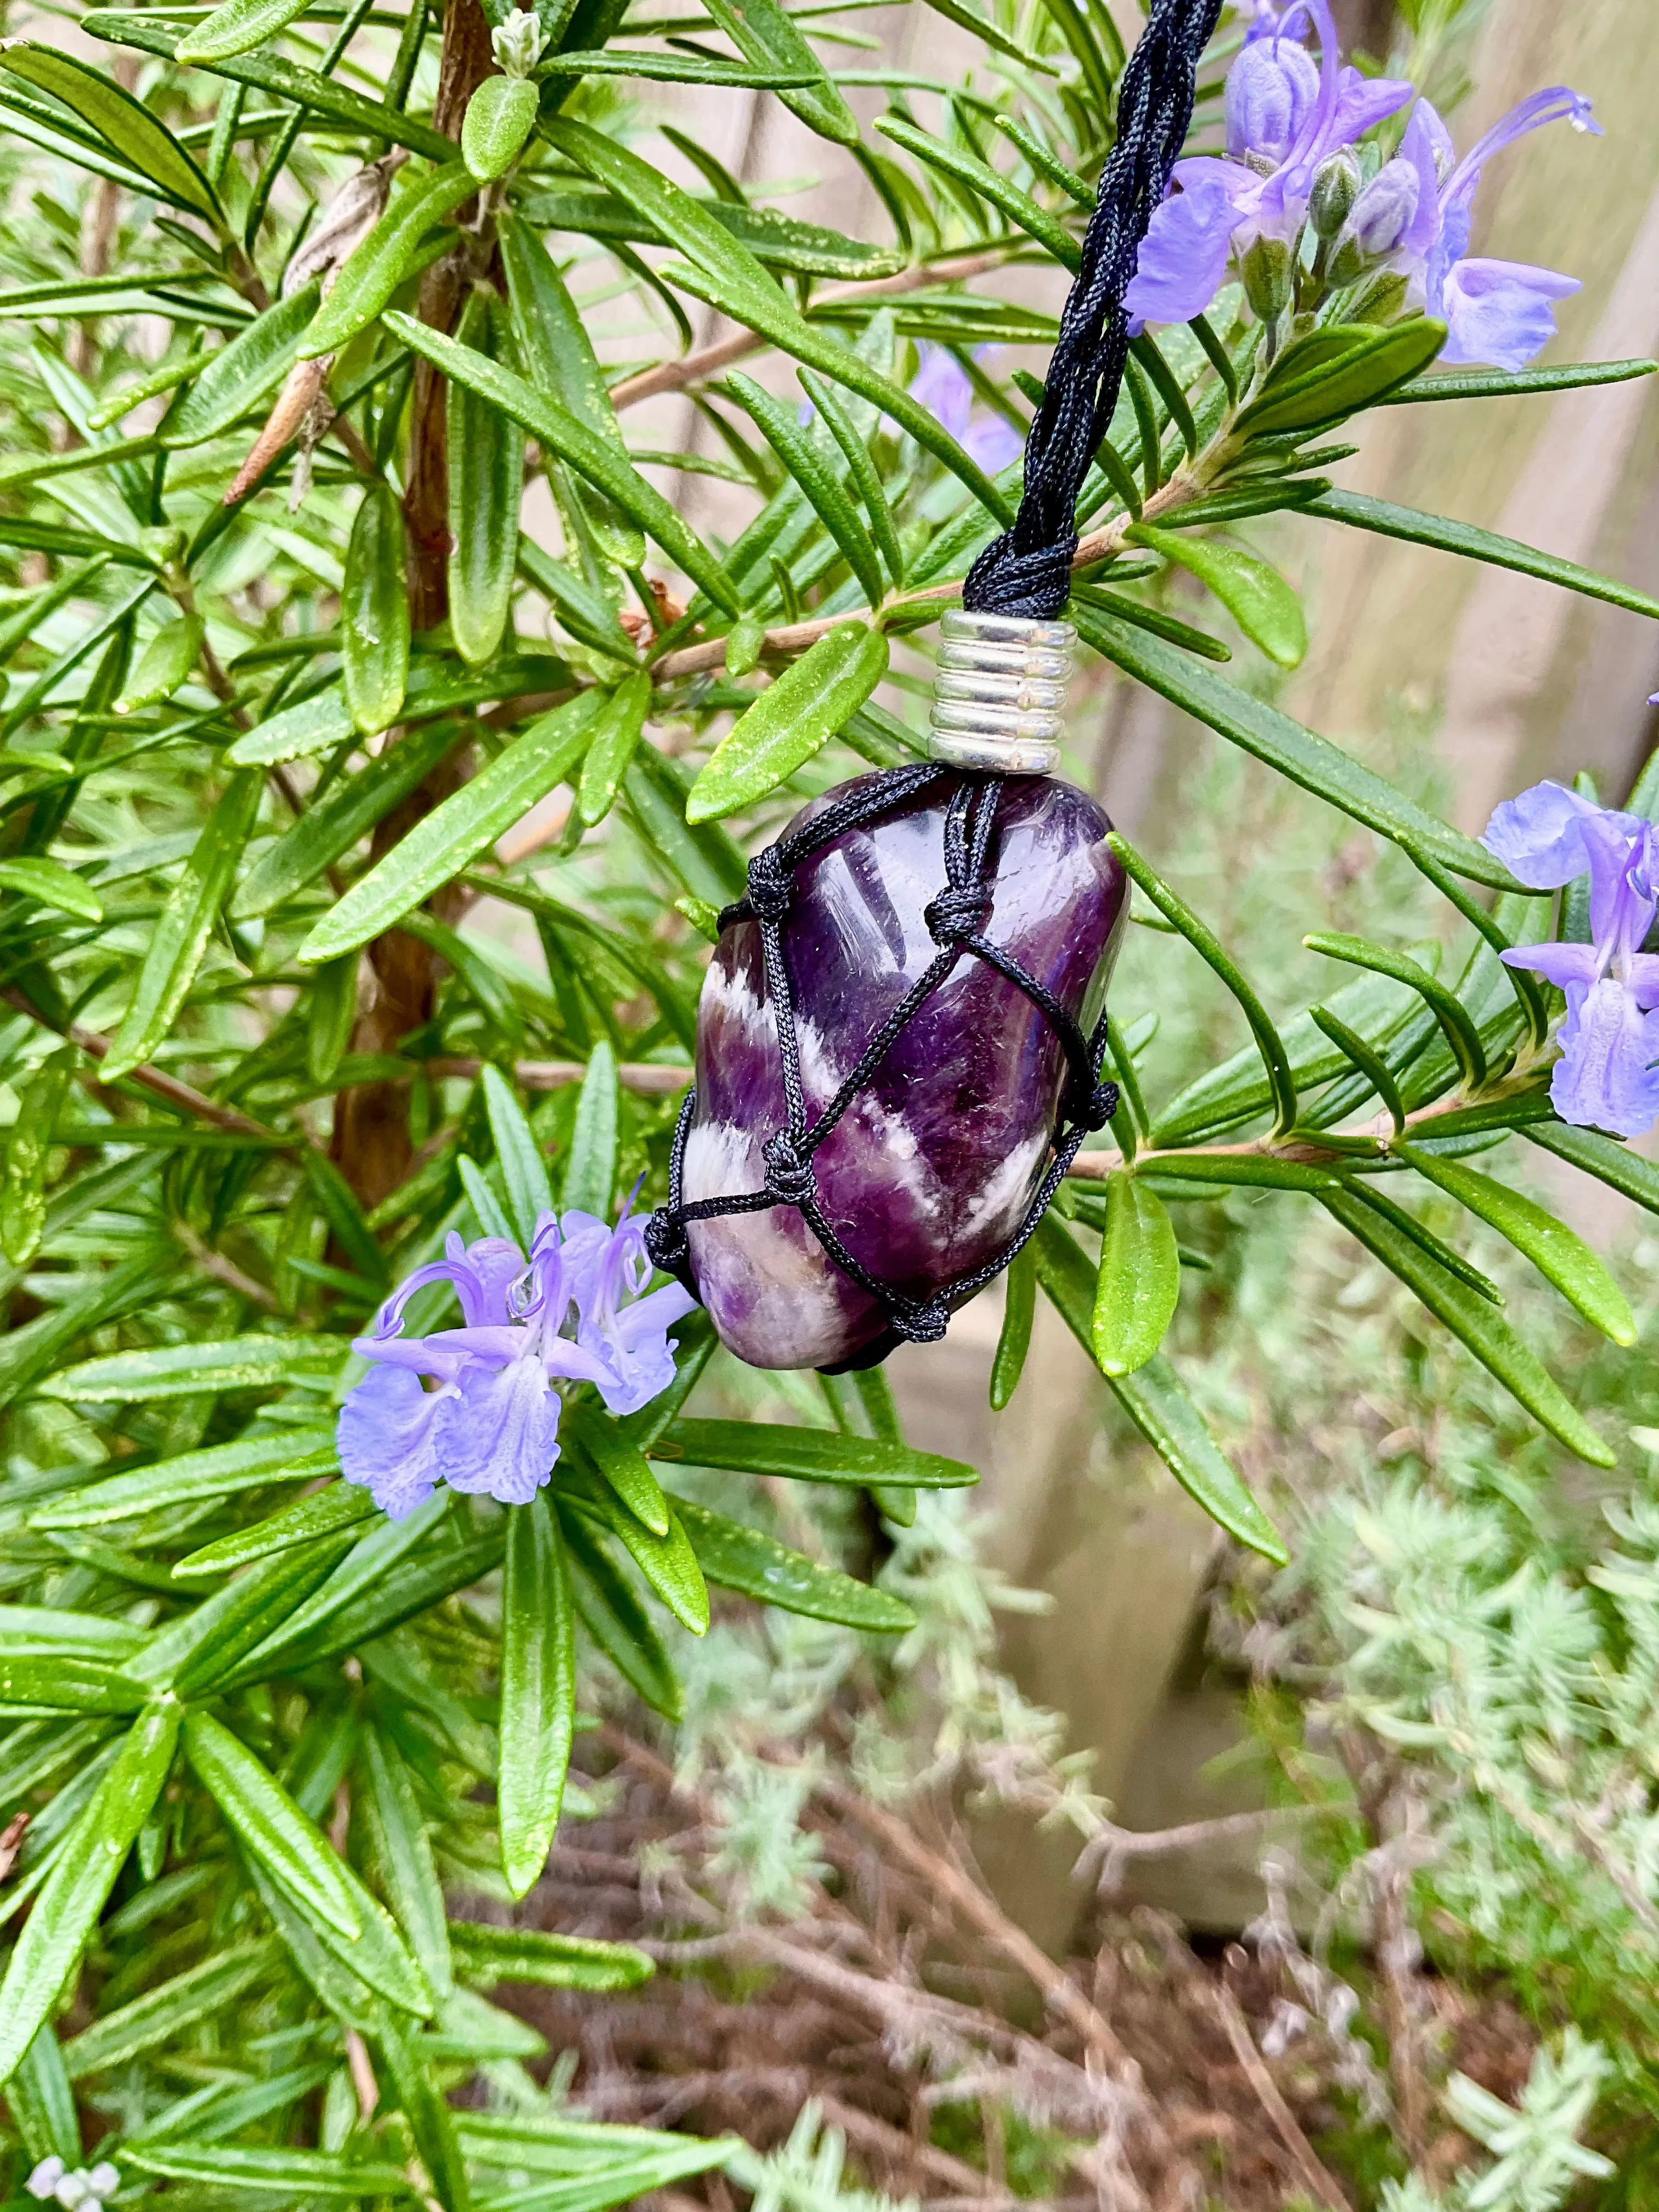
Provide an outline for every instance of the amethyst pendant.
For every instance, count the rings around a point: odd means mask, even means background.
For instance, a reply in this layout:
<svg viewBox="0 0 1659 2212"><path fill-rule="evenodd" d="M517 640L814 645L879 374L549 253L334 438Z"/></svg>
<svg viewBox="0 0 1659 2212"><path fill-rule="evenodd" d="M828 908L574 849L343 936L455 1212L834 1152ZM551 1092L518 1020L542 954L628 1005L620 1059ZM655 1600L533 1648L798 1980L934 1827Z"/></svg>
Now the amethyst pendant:
<svg viewBox="0 0 1659 2212"><path fill-rule="evenodd" d="M696 1097L676 1194L685 1224L684 1267L727 1346L757 1367L836 1366L897 1334L927 1340L942 1333L944 1311L988 1278L1054 1165L1052 1142L1062 1107L1075 1143L1109 1110L1081 1036L1098 1019L1127 903L1125 874L1105 843L1109 818L1082 791L1046 777L1008 780L919 768L858 778L806 808L750 870L752 918L729 921L708 972L700 1005ZM1070 1053L1052 1017L995 961L1029 978L1073 1024ZM702 1203L766 1193L739 1209L700 1215ZM811 827L830 808L841 828L819 844ZM781 1052L776 1012L781 995L794 1011ZM803 1216L815 1207L823 1236Z"/></svg>

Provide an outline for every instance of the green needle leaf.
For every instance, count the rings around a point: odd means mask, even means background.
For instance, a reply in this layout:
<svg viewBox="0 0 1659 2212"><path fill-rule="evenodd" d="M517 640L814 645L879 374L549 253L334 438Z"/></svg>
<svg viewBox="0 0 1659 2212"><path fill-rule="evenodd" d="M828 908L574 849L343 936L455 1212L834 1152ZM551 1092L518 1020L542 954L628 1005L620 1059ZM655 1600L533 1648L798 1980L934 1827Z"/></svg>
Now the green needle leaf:
<svg viewBox="0 0 1659 2212"><path fill-rule="evenodd" d="M654 1535L667 1536L671 1523L669 1503L643 1450L619 1420L580 1407L568 1420L567 1435L586 1455L630 1512Z"/></svg>
<svg viewBox="0 0 1659 2212"><path fill-rule="evenodd" d="M975 156L933 137L903 118L889 115L878 118L874 128L920 160L964 184L1042 246L1062 267L1075 274L1083 261L1080 244L1057 218L1048 213L1025 191Z"/></svg>
<svg viewBox="0 0 1659 2212"><path fill-rule="evenodd" d="M860 141L857 119L791 12L772 0L705 0L708 15L720 25L754 70L797 76L801 81L794 87L781 86L783 103L814 131L835 143L851 149Z"/></svg>
<svg viewBox="0 0 1659 2212"><path fill-rule="evenodd" d="M261 779L251 770L234 775L197 840L189 860L154 927L137 982L99 1071L100 1080L106 1084L149 1060L171 1029L202 962L254 820L259 799Z"/></svg>
<svg viewBox="0 0 1659 2212"><path fill-rule="evenodd" d="M684 272L672 264L666 273L675 283L698 295L775 344L878 406L950 469L1006 527L1014 520L1012 504L925 406L820 326L807 323L750 251L740 244L720 218L616 140L563 117L544 127L556 149L640 210L696 265Z"/></svg>
<svg viewBox="0 0 1659 2212"><path fill-rule="evenodd" d="M1243 1482L1217 1446L1176 1372L1160 1352L1130 1376L1107 1377L1121 1406L1183 1486L1220 1526L1274 1563L1285 1564L1290 1554ZM1064 1227L1051 1216L1042 1223L1032 1242L1038 1280L1080 1344L1093 1358L1094 1276L1086 1256Z"/></svg>
<svg viewBox="0 0 1659 2212"><path fill-rule="evenodd" d="M497 651L511 613L525 480L525 439L521 429L506 415L464 385L451 390L447 407L447 471L451 548L447 567L449 619L456 648L469 666L487 665ZM493 312L483 318L491 358L500 350L501 321Z"/></svg>
<svg viewBox="0 0 1659 2212"><path fill-rule="evenodd" d="M963 1486L978 1482L978 1472L969 1465L883 1439L784 1424L678 1419L647 1448L653 1459L806 1480L864 1486L896 1484L932 1488Z"/></svg>
<svg viewBox="0 0 1659 2212"><path fill-rule="evenodd" d="M1571 1403L1533 1352L1490 1301L1450 1274L1396 1224L1371 1207L1358 1191L1322 1191L1321 1202L1360 1243L1413 1291L1427 1308L1455 1334L1536 1419L1580 1457L1601 1468L1615 1465L1616 1455Z"/></svg>
<svg viewBox="0 0 1659 2212"><path fill-rule="evenodd" d="M609 1220L617 1163L619 1115L619 1091L616 1055L608 1040L601 1039L593 1047L580 1091L562 1193L562 1208L585 1212L602 1220Z"/></svg>
<svg viewBox="0 0 1659 2212"><path fill-rule="evenodd" d="M746 709L714 751L695 781L685 808L688 823L714 820L752 805L782 783L819 750L867 699L888 672L889 649L885 635L858 620L838 624L783 672Z"/></svg>
<svg viewBox="0 0 1659 2212"><path fill-rule="evenodd" d="M201 1547L179 1561L172 1570L174 1579L182 1583L211 1580L244 1565L372 1518L379 1510L368 1490L337 1481L251 1527Z"/></svg>
<svg viewBox="0 0 1659 2212"><path fill-rule="evenodd" d="M872 608L879 607L884 596L882 572L873 541L826 459L793 416L750 379L735 371L729 380L730 387L749 411L840 549Z"/></svg>
<svg viewBox="0 0 1659 2212"><path fill-rule="evenodd" d="M690 1501L677 1500L675 1508L708 1580L781 1609L875 1633L900 1633L915 1626L915 1616L907 1603L836 1569L817 1564L772 1539Z"/></svg>
<svg viewBox="0 0 1659 2212"><path fill-rule="evenodd" d="M1119 667L1212 727L1225 738L1360 823L1407 848L1418 844L1450 871L1465 878L1507 890L1518 888L1506 869L1479 843L1449 827L1336 745L1182 653L1107 614L1073 604L1073 617L1082 636Z"/></svg>
<svg viewBox="0 0 1659 2212"><path fill-rule="evenodd" d="M1486 1082L1487 1072L1485 1053L1476 1023L1453 992L1411 957L1355 936L1340 933L1313 933L1303 939L1307 948L1402 982L1417 991L1434 1012L1468 1088L1478 1091Z"/></svg>
<svg viewBox="0 0 1659 2212"><path fill-rule="evenodd" d="M369 486L358 508L346 550L340 606L340 623L344 694L356 730L371 737L389 727L399 716L408 681L410 636L404 517L400 503L390 486L383 483Z"/></svg>
<svg viewBox="0 0 1659 2212"><path fill-rule="evenodd" d="M1462 398L1525 395L1624 381L1659 373L1659 362L1638 357L1599 362L1560 364L1521 371L1456 369L1422 376L1389 393L1381 404L1388 405Z"/></svg>
<svg viewBox="0 0 1659 2212"><path fill-rule="evenodd" d="M563 1550L546 1496L539 1492L528 1504L508 1507L507 1553L503 1583L499 1819L503 1871L514 1898L523 1898L541 1877L558 1823L575 1724L574 1612Z"/></svg>
<svg viewBox="0 0 1659 2212"><path fill-rule="evenodd" d="M1495 1228L1530 1260L1583 1316L1615 1342L1628 1347L1636 1341L1636 1326L1626 1299L1604 1262L1577 1234L1533 1200L1478 1171L1398 1141L1391 1148L1424 1176Z"/></svg>
<svg viewBox="0 0 1659 2212"><path fill-rule="evenodd" d="M15 40L0 53L0 68L41 89L64 106L144 177L160 197L223 229L224 217L216 196L201 170L166 125L136 96L87 63L54 48L26 40Z"/></svg>
<svg viewBox="0 0 1659 2212"><path fill-rule="evenodd" d="M1279 666L1291 670L1300 665L1307 648L1307 629L1301 602L1294 589L1270 564L1239 550L1138 521L1125 532L1127 540L1157 552L1198 578L1231 612L1245 635Z"/></svg>
<svg viewBox="0 0 1659 2212"><path fill-rule="evenodd" d="M175 51L178 62L186 64L209 64L244 53L276 38L288 25L305 12L309 0L226 0L204 21L180 39Z"/></svg>
<svg viewBox="0 0 1659 2212"><path fill-rule="evenodd" d="M1029 1352L1034 1321L1037 1280L1034 1250L1028 1242L1006 1270L1004 1320L993 1363L989 1390L991 1407L996 1412L1006 1408L1018 1384Z"/></svg>
<svg viewBox="0 0 1659 2212"><path fill-rule="evenodd" d="M723 567L681 520L675 510L609 441L595 434L552 398L495 362L405 314L391 311L383 319L394 334L446 374L511 417L610 497L730 614L741 612L738 598Z"/></svg>
<svg viewBox="0 0 1659 2212"><path fill-rule="evenodd" d="M88 1805L81 1814L25 1921L0 1985L0 2082L9 2081L71 1976L131 1850L166 1780L179 1728L179 1707L170 1702L148 1709L137 1720Z"/></svg>
<svg viewBox="0 0 1659 2212"><path fill-rule="evenodd" d="M1426 368L1437 355L1446 337L1446 325L1431 318L1420 317L1395 325L1329 325L1292 342L1273 364L1258 393L1239 416L1235 427L1237 435L1247 438L1324 428L1377 402Z"/></svg>
<svg viewBox="0 0 1659 2212"><path fill-rule="evenodd" d="M239 1838L292 1896L349 1940L362 1935L362 1922L342 1864L321 1834L242 1742L213 1715L198 1707L187 1713L184 1732L185 1748L193 1767Z"/></svg>
<svg viewBox="0 0 1659 2212"><path fill-rule="evenodd" d="M1303 506L1304 513L1499 566L1653 618L1659 618L1659 600L1645 592L1507 537L1467 524L1346 491L1329 490Z"/></svg>
<svg viewBox="0 0 1659 2212"><path fill-rule="evenodd" d="M1523 1133L1529 1141L1580 1168L1650 1212L1659 1214L1659 1168L1623 1143L1597 1132L1550 1121L1525 1127Z"/></svg>
<svg viewBox="0 0 1659 2212"><path fill-rule="evenodd" d="M1296 1123L1297 1091L1284 1042L1255 993L1214 934L1124 839L1113 832L1107 841L1127 872L1206 961L1235 997L1251 1029L1266 1067L1275 1111L1273 1134L1280 1134Z"/></svg>
<svg viewBox="0 0 1659 2212"><path fill-rule="evenodd" d="M103 910L100 902L82 877L58 863L40 857L22 856L0 860L0 890L12 891L90 921L101 921Z"/></svg>
<svg viewBox="0 0 1659 2212"><path fill-rule="evenodd" d="M357 774L343 779L312 804L283 836L264 848L232 898L229 912L235 920L264 914L311 882L356 846L361 838L412 792L463 738L463 728L452 721L438 720L411 728Z"/></svg>
<svg viewBox="0 0 1659 2212"><path fill-rule="evenodd" d="M314 963L359 948L448 881L574 770L612 695L592 690L554 709L506 748L495 760L424 817L339 901L300 948L300 958Z"/></svg>
<svg viewBox="0 0 1659 2212"><path fill-rule="evenodd" d="M1180 1259L1174 1228L1161 1200L1128 1170L1118 1170L1107 1179L1104 1224L1092 1321L1093 1353L1103 1373L1115 1378L1135 1372L1158 1353L1175 1313L1180 1294Z"/></svg>
<svg viewBox="0 0 1659 2212"><path fill-rule="evenodd" d="M491 1132L518 1242L527 1255L539 1216L552 1210L552 1194L544 1159L529 1121L505 1077L497 1067L486 1063L481 1073L481 1082Z"/></svg>
<svg viewBox="0 0 1659 2212"><path fill-rule="evenodd" d="M394 198L374 228L346 260L299 348L299 358L308 359L335 354L379 316L412 267L429 228L446 218L477 191L477 182L463 161L446 163L411 191Z"/></svg>

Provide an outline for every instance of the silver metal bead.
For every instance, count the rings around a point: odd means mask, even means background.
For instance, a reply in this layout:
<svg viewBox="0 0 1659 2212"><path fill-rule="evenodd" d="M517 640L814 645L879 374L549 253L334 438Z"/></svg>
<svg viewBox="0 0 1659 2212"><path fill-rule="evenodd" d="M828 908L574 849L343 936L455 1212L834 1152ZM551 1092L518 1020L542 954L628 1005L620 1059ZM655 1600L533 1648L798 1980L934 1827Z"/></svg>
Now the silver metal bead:
<svg viewBox="0 0 1659 2212"><path fill-rule="evenodd" d="M1048 775L1058 764L1075 630L1065 622L952 610L944 615L932 718L933 757L956 767L1016 775Z"/></svg>

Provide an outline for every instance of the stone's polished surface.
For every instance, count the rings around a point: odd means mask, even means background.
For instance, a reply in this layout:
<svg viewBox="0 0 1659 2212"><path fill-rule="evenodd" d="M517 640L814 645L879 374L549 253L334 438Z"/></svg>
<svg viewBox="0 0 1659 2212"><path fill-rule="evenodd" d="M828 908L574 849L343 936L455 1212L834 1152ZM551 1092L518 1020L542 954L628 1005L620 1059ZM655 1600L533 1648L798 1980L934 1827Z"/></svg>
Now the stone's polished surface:
<svg viewBox="0 0 1659 2212"><path fill-rule="evenodd" d="M963 952L950 976L914 1016L854 1104L813 1156L821 1205L836 1235L872 1273L922 1301L992 1257L1018 1226L1042 1175L1066 1071L1062 1048L1041 1012L983 961ZM957 777L947 774L890 812L842 836L799 868L782 936L797 1003L797 1031L810 1123L834 1095L885 1016L938 953L923 911L946 884L942 825ZM1127 903L1125 875L1104 842L1110 822L1092 799L1068 784L1045 779L1004 783L988 872L995 881L985 934L1055 994L1087 1030L1097 1018ZM844 1360L884 1330L882 1309L834 1264L794 1207L783 1206L687 1224L696 1284L724 1342L748 1363L763 1367L824 1365ZM757 1191L765 1184L764 1141L787 1121L775 1026L757 923L739 922L724 931L706 977L699 1012L696 1114L684 1154L684 1200Z"/></svg>

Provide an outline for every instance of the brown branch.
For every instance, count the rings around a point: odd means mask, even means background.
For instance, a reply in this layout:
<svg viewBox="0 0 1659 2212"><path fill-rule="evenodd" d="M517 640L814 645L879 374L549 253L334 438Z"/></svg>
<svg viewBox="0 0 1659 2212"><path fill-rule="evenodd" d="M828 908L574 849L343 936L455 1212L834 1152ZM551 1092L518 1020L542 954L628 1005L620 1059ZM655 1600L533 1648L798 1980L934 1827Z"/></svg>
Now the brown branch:
<svg viewBox="0 0 1659 2212"><path fill-rule="evenodd" d="M1127 2087L1139 2090L1141 2073L1137 2062L1096 2007L1026 1932L1007 1918L992 1899L945 1854L930 1850L905 1823L828 1776L818 1784L817 1794L829 1799L843 1818L854 1820L880 1839L885 1850L917 1875L1027 1977L1055 2014L1066 2021L1089 2051L1112 2068Z"/></svg>
<svg viewBox="0 0 1659 2212"><path fill-rule="evenodd" d="M619 381L609 392L612 406L617 410L661 393L682 390L767 346L771 342L746 330L735 335ZM1018 246L921 264L890 276L833 287L818 295L814 305L820 309L838 304L904 295L932 284L963 281L1001 265Z"/></svg>
<svg viewBox="0 0 1659 2212"><path fill-rule="evenodd" d="M1182 1158L1267 1158L1299 1164L1326 1165L1354 1157L1344 1146L1322 1144L1306 1135L1291 1143L1276 1142L1266 1137L1233 1144L1142 1150L1134 1156L1137 1172L1157 1164L1177 1176ZM1100 1181L1127 1164L1121 1152L1079 1152L1067 1173L1073 1178ZM1538 1072L1536 1063L1525 1063L1480 1095L1480 1103L1492 1103L1533 1089ZM1403 1135L1447 1114L1464 1109L1473 1102L1460 1090L1407 1114ZM1386 1115L1379 1115L1370 1126L1333 1132L1334 1136L1375 1138L1381 1155L1387 1152L1394 1138Z"/></svg>
<svg viewBox="0 0 1659 2212"><path fill-rule="evenodd" d="M434 628L447 617L448 489L446 386L440 374L423 360L415 364L404 511L408 541L410 619L416 632ZM339 1094L334 1120L331 1153L361 1203L371 1209L406 1180L414 1151L408 1130L408 1082L396 1079L356 1085ZM394 1053L405 1035L430 1021L435 1006L440 960L422 940L394 927L367 948L374 987L353 1030L353 1051L374 1056ZM445 135L457 139L471 94L493 70L489 27L477 0L453 0L446 10L434 124ZM423 324L446 332L453 326L476 277L484 273L493 250L493 238L464 228L456 245L422 276L416 312ZM415 824L459 788L469 771L469 748L461 745L437 765L419 787L378 825L371 846L371 862L379 862ZM441 895L436 910L448 919Z"/></svg>
<svg viewBox="0 0 1659 2212"><path fill-rule="evenodd" d="M1303 2184L1316 2203L1329 2209L1328 2212L1350 2212L1346 2197L1316 2154L1255 2044L1248 2021L1232 1993L1219 1984L1211 1984L1210 2000L1241 2067L1285 2149Z"/></svg>
<svg viewBox="0 0 1659 2212"><path fill-rule="evenodd" d="M727 641L724 636L668 653L650 667L653 678L659 684L723 665ZM844 612L769 629L763 644L763 656L790 658L803 651L849 617ZM1127 513L1115 518L1080 541L1071 564L1074 572L1093 565L1121 551L1135 518ZM943 610L961 595L961 579L895 594L870 613L872 622L889 617L902 610L926 605ZM1143 519L1156 520L1184 504L1204 488L1182 471L1144 503Z"/></svg>
<svg viewBox="0 0 1659 2212"><path fill-rule="evenodd" d="M671 1096L685 1088L692 1080L694 1071L688 1066L648 1063L623 1063L617 1071L622 1087L643 1096ZM520 1060L513 1065L514 1079L528 1091L548 1091L581 1082L587 1072L585 1062L558 1060ZM480 1073L484 1062L473 1056L437 1057L424 1063L428 1074L471 1079Z"/></svg>
<svg viewBox="0 0 1659 2212"><path fill-rule="evenodd" d="M1271 1807L1182 1824L1166 1829L1133 1832L1106 1820L1081 1852L1073 1872L1079 1882L1095 1878L1098 1894L1109 1898L1119 1887L1125 1863L1134 1858L1157 1856L1254 1833L1286 1822L1328 1815L1352 1818L1352 1808L1344 1802Z"/></svg>
<svg viewBox="0 0 1659 2212"><path fill-rule="evenodd" d="M22 1845L32 1816L28 1811L15 1814L0 1833L0 1881L4 1881L10 1874L21 1850Z"/></svg>
<svg viewBox="0 0 1659 2212"><path fill-rule="evenodd" d="M171 1106L225 1131L283 1142L275 1132L231 1108L219 1103L191 1086L147 1063L128 1071L125 1079L139 1085ZM111 1040L76 1022L58 1030L18 988L0 984L0 998L100 1062L111 1050ZM301 1138L288 1141L297 1143L307 1141Z"/></svg>
<svg viewBox="0 0 1659 2212"><path fill-rule="evenodd" d="M210 1247L187 1222L175 1219L171 1225L175 1237L202 1271L264 1310L273 1313L282 1310L279 1302L268 1289L244 1273L228 1257Z"/></svg>
<svg viewBox="0 0 1659 2212"><path fill-rule="evenodd" d="M920 2143L875 2115L847 2104L815 2085L811 2069L805 2066L753 2066L600 2083L583 2088L583 2105L599 2118L629 2118L666 2127L705 2102L750 2094L782 2106L792 2118L810 2097L816 2097L824 2122L838 2129L854 2148L872 2155L902 2174L912 2169L982 2206L1002 2197L977 2170L927 2142Z"/></svg>
<svg viewBox="0 0 1659 2212"><path fill-rule="evenodd" d="M379 2103L380 2094L378 2082L364 2039L358 2030L349 2027L344 2031L344 2043L351 2081L357 2098L361 2123L365 2128L372 2122Z"/></svg>

